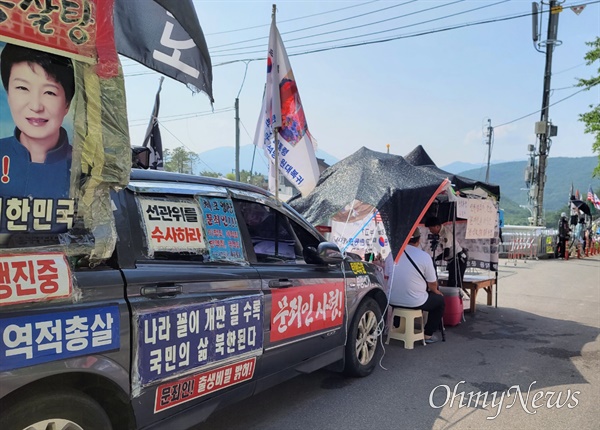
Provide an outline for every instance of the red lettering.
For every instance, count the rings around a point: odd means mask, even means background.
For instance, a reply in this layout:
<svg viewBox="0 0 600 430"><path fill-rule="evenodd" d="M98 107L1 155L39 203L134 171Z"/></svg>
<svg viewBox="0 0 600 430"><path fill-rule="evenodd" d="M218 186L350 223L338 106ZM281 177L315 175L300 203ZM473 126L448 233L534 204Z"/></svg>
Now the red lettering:
<svg viewBox="0 0 600 430"><path fill-rule="evenodd" d="M0 300L3 300L9 298L12 294L12 290L9 285L4 284L0 284Z"/></svg>
<svg viewBox="0 0 600 430"><path fill-rule="evenodd" d="M16 286L17 297L18 296L34 295L36 293L36 289L34 288L22 288L21 284L17 283Z"/></svg>

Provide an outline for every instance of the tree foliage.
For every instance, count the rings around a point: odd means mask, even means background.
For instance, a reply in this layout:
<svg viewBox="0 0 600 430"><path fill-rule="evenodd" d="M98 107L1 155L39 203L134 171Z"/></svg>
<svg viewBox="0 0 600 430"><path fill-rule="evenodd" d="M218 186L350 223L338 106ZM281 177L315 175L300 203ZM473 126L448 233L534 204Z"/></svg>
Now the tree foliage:
<svg viewBox="0 0 600 430"><path fill-rule="evenodd" d="M166 171L176 172L180 173L193 174L193 167L198 157L196 153L187 150L182 146L173 150L167 149L164 152L164 156L165 160L164 167Z"/></svg>
<svg viewBox="0 0 600 430"><path fill-rule="evenodd" d="M250 171L242 170L240 172L240 182L248 183L265 189L267 188L267 178L263 175L255 171L253 175ZM231 180L235 180L235 173L228 173L225 177Z"/></svg>
<svg viewBox="0 0 600 430"><path fill-rule="evenodd" d="M592 145L592 151L598 154L598 164L594 170L594 176L600 176L600 104L590 105L590 111L579 115L581 120L585 125L585 132L594 135L595 139ZM587 65L591 65L595 62L600 62L600 37L597 37L594 41L585 43L592 48L584 57ZM587 79L579 79L577 85L584 88L589 89L599 84L600 82L600 66L598 69L598 75Z"/></svg>
<svg viewBox="0 0 600 430"><path fill-rule="evenodd" d="M210 177L217 178L221 177L221 173L220 175L219 173L212 171L205 170L200 172L200 176Z"/></svg>

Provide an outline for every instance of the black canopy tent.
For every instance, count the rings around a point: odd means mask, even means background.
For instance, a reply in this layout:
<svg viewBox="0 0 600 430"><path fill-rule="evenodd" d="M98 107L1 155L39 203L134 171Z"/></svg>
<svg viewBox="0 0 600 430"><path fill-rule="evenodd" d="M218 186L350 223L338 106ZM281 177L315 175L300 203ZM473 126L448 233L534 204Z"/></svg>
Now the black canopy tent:
<svg viewBox="0 0 600 430"><path fill-rule="evenodd" d="M485 191L497 200L500 200L500 187L497 185L475 180L448 172L438 168L422 146L420 144L404 157L407 162L428 172L441 178L449 178L455 191L465 193L479 188Z"/></svg>
<svg viewBox="0 0 600 430"><path fill-rule="evenodd" d="M429 207L423 221L429 216L436 216L444 223L452 223L453 240L457 240L455 235L458 229L462 247L471 248L469 266L497 271L497 256L499 237L484 239L474 239L468 240L464 238L466 222L457 216L456 207L456 200L446 195L439 195ZM489 199L499 201L500 197L500 187L497 185L475 180L448 172L438 168L422 146L419 145L403 158L415 166L440 177L448 178L452 184L452 188L459 194L481 199Z"/></svg>
<svg viewBox="0 0 600 430"><path fill-rule="evenodd" d="M396 258L406 245L409 237L428 208L438 194L444 190L449 182L437 174L424 170L409 163L402 156L377 152L364 147L325 170L321 175L315 189L307 197L295 196L288 203L313 224L326 224L334 215L350 205L362 203L368 204L379 210L389 240L391 251Z"/></svg>

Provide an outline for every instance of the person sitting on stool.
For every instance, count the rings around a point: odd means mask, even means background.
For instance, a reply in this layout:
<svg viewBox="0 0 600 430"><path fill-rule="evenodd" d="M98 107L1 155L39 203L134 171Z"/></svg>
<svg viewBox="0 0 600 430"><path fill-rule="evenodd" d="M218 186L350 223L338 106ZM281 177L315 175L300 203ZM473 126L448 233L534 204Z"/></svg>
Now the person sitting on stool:
<svg viewBox="0 0 600 430"><path fill-rule="evenodd" d="M427 322L424 327L425 343L436 343L439 339L432 334L442 327L442 319L445 307L444 295L439 291L436 271L431 256L419 248L420 232L417 228L410 239L407 246L396 264L391 253L387 255L385 262L384 278L388 280L390 295L390 306L420 309L428 312Z"/></svg>
<svg viewBox="0 0 600 430"><path fill-rule="evenodd" d="M431 241L437 240L437 246L432 248L433 257L435 261L442 260L446 261L448 273L448 286L457 287L462 287L467 264L467 254L453 236L452 232L444 226L442 226L440 221L436 216L431 216L425 220L425 226L429 228L432 237Z"/></svg>

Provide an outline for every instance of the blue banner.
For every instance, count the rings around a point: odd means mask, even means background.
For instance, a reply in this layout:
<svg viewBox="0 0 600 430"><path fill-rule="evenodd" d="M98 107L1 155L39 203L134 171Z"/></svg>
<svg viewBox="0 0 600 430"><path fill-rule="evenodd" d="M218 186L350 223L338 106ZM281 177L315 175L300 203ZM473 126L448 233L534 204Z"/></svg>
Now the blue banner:
<svg viewBox="0 0 600 430"><path fill-rule="evenodd" d="M116 350L120 348L120 323L118 306L110 306L82 309L65 312L57 312L0 319L0 371L10 370L53 361L98 353L103 351Z"/></svg>
<svg viewBox="0 0 600 430"><path fill-rule="evenodd" d="M206 237L206 241L209 245L210 255L210 260L244 261L244 257L242 247L241 237L236 217L231 199L199 197L201 209L203 214Z"/></svg>
<svg viewBox="0 0 600 430"><path fill-rule="evenodd" d="M238 298L197 304L139 315L137 322L137 368L139 383L145 384L212 363L255 351L257 356L262 352L263 336L263 308L260 294Z"/></svg>

